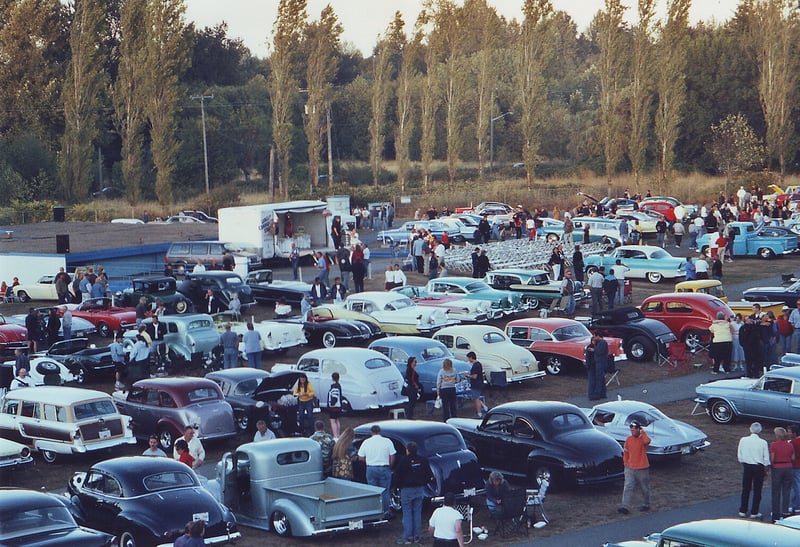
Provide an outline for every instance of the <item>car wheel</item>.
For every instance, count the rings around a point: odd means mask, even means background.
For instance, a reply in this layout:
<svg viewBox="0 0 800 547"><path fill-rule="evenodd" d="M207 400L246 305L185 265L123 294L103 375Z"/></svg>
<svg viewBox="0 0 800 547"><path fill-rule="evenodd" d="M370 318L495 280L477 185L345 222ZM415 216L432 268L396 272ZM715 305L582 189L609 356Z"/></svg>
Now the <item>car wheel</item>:
<svg viewBox="0 0 800 547"><path fill-rule="evenodd" d="M530 478L530 484L537 486L543 481L547 480L550 490L553 490L556 480L556 470L552 465L539 463L535 465L533 474Z"/></svg>
<svg viewBox="0 0 800 547"><path fill-rule="evenodd" d="M31 299L29 295L24 291L17 291L16 295L20 301L20 302L25 303L30 302Z"/></svg>
<svg viewBox="0 0 800 547"><path fill-rule="evenodd" d="M762 248L758 250L758 254L759 258L767 260L775 258L775 254L773 250L768 248Z"/></svg>
<svg viewBox="0 0 800 547"><path fill-rule="evenodd" d="M528 297L523 297L523 302L527 303L529 310L535 310L539 308L540 304L540 302L538 298Z"/></svg>
<svg viewBox="0 0 800 547"><path fill-rule="evenodd" d="M656 284L662 281L663 277L664 276L660 273L656 272L648 272L646 275L649 282L653 284Z"/></svg>
<svg viewBox="0 0 800 547"><path fill-rule="evenodd" d="M100 322L98 325L98 334L103 337L111 337L113 333L114 332L110 329L109 325L104 322Z"/></svg>
<svg viewBox="0 0 800 547"><path fill-rule="evenodd" d="M187 312L189 308L188 302L186 300L180 299L175 302L175 310L177 314L183 314Z"/></svg>
<svg viewBox="0 0 800 547"><path fill-rule="evenodd" d="M56 462L58 458L58 454L56 452L49 450L41 450L40 453L44 461L49 464L52 464Z"/></svg>
<svg viewBox="0 0 800 547"><path fill-rule="evenodd" d="M735 413L731 405L727 401L719 400L715 400L710 407L710 417L716 422L720 424L728 424L733 422L736 417Z"/></svg>
<svg viewBox="0 0 800 547"><path fill-rule="evenodd" d="M35 370L40 374L45 375L55 375L60 373L60 369L58 365L51 361L42 361L36 365Z"/></svg>
<svg viewBox="0 0 800 547"><path fill-rule="evenodd" d="M688 350L692 352L696 351L702 347L704 338L706 334L702 331L696 330L689 330L684 336L683 340L686 345Z"/></svg>
<svg viewBox="0 0 800 547"><path fill-rule="evenodd" d="M246 432L248 428L249 424L249 415L245 412L241 412L243 413L238 414L235 419L237 427L240 432Z"/></svg>
<svg viewBox="0 0 800 547"><path fill-rule="evenodd" d="M625 353L627 358L632 361L643 362L651 360L655 351L655 345L649 340L640 336L634 336L625 347Z"/></svg>
<svg viewBox="0 0 800 547"><path fill-rule="evenodd" d="M171 430L167 427L162 426L159 430L157 435L158 437L160 448L166 452L168 452L172 448L175 436Z"/></svg>
<svg viewBox="0 0 800 547"><path fill-rule="evenodd" d="M542 360L544 365L544 369L548 374L553 375L558 375L562 373L564 366L564 362L562 357L558 355L545 355Z"/></svg>
<svg viewBox="0 0 800 547"><path fill-rule="evenodd" d="M118 541L118 547L136 547L136 540L132 532L126 530L118 533L119 540Z"/></svg>
<svg viewBox="0 0 800 547"><path fill-rule="evenodd" d="M590 275L598 271L598 268L595 266L590 266L586 268L586 274L589 275Z"/></svg>
<svg viewBox="0 0 800 547"><path fill-rule="evenodd" d="M281 511L274 511L270 518L271 527L278 536L283 537L291 537L291 525L286 514Z"/></svg>
<svg viewBox="0 0 800 547"><path fill-rule="evenodd" d="M337 341L336 337L334 333L330 331L324 331L321 337L322 345L326 348L332 348L336 346Z"/></svg>
<svg viewBox="0 0 800 547"><path fill-rule="evenodd" d="M553 233L549 233L546 237L546 241L551 242L556 242L560 240L561 239L558 234Z"/></svg>

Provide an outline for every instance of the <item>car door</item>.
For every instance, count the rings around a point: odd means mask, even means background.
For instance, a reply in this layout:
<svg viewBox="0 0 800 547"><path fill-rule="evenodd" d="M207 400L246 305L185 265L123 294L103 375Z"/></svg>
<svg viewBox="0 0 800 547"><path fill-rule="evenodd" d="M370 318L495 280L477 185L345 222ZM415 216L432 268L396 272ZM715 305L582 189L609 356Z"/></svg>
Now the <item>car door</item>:
<svg viewBox="0 0 800 547"><path fill-rule="evenodd" d="M520 444L515 438L514 431L516 420L514 415L506 411L489 412L479 429L479 440L476 447L480 463L484 468L501 470L511 474L521 476L526 473L527 454L530 450L525 446Z"/></svg>
<svg viewBox="0 0 800 547"><path fill-rule="evenodd" d="M30 445L23 436L19 427L19 413L21 406L21 401L15 398L11 398L7 397L3 402L2 411L2 416L0 416L0 437L24 444Z"/></svg>
<svg viewBox="0 0 800 547"><path fill-rule="evenodd" d="M307 377L314 387L317 397L321 398L319 394L323 393L327 394L327 390L323 392L319 384L320 372L320 360L315 358L302 358L297 365L297 370L306 374Z"/></svg>
<svg viewBox="0 0 800 547"><path fill-rule="evenodd" d="M121 509L118 501L122 494L121 486L115 478L95 470L90 470L87 474L82 485L78 490L78 500L86 519L85 524L89 527L104 530L110 529L110 523L114 522Z"/></svg>
<svg viewBox="0 0 800 547"><path fill-rule="evenodd" d="M796 405L800 404L800 396L792 394L792 383L790 379L777 376L766 375L750 389L745 392L741 402L740 409L741 413L752 416L779 419L792 419L791 416L797 417L798 409L792 412L792 401Z"/></svg>

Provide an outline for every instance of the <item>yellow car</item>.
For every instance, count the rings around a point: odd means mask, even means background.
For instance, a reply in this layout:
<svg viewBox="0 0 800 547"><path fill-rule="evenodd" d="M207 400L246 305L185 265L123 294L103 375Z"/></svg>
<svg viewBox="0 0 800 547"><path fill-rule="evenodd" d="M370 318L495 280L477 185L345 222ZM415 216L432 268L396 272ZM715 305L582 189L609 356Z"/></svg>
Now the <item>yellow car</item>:
<svg viewBox="0 0 800 547"><path fill-rule="evenodd" d="M712 295L727 303L734 313L740 313L744 316L753 313L753 302L745 301L729 301L724 291L721 281L714 279L704 279L700 280L693 280L676 283L675 288L675 292L699 292ZM780 315L784 304L783 302L758 302L763 312L772 311L776 317Z"/></svg>

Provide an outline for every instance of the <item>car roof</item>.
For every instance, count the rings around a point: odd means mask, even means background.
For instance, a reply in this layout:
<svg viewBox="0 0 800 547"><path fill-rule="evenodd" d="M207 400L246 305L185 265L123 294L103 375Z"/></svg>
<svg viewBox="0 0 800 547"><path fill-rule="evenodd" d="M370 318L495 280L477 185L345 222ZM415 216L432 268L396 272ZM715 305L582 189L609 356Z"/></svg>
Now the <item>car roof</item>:
<svg viewBox="0 0 800 547"><path fill-rule="evenodd" d="M162 281L167 280L171 280L175 281L175 278L168 276L146 276L144 277L138 277L132 278L132 281L145 282Z"/></svg>
<svg viewBox="0 0 800 547"><path fill-rule="evenodd" d="M407 348L421 348L428 347L432 345L441 346L441 342L424 337L416 336L395 336L391 337L382 338L371 343L370 346L374 345L379 346Z"/></svg>
<svg viewBox="0 0 800 547"><path fill-rule="evenodd" d="M407 299L408 297L400 293L392 291L385 292L375 291L368 291L364 292L356 293L347 296L347 299L372 301L379 302L388 302L401 299Z"/></svg>
<svg viewBox="0 0 800 547"><path fill-rule="evenodd" d="M270 373L264 370L248 367L239 367L235 368L219 370L206 374L204 378L211 379L216 378L228 380L234 382L240 382L244 380L255 378L264 378L270 376Z"/></svg>
<svg viewBox="0 0 800 547"><path fill-rule="evenodd" d="M19 488L0 488L0 510L13 508L22 511L31 508L59 506L66 506L65 501L58 496L43 492Z"/></svg>
<svg viewBox="0 0 800 547"><path fill-rule="evenodd" d="M546 414L553 415L568 412L575 412L583 414L579 407L573 404L557 401L543 401L526 400L522 401L513 401L496 406L491 409L491 412L506 410L523 414Z"/></svg>
<svg viewBox="0 0 800 547"><path fill-rule="evenodd" d="M489 332L498 332L503 333L503 331L497 327L489 325L457 325L455 326L446 327L436 332L435 336L440 334L463 335L477 335Z"/></svg>
<svg viewBox="0 0 800 547"><path fill-rule="evenodd" d="M424 438L430 435L441 433L452 433L459 434L456 428L446 423L422 420L410 420L402 419L400 420L384 420L362 424L356 427L355 431L357 435L370 434L370 430L373 425L379 425L383 433L389 436L402 438L408 441Z"/></svg>
<svg viewBox="0 0 800 547"><path fill-rule="evenodd" d="M779 526L749 519L705 519L678 524L668 528L661 533L661 537L694 544L699 543L714 547L718 546L735 547L752 547L782 545L797 545L800 541L800 531L783 526Z"/></svg>
<svg viewBox="0 0 800 547"><path fill-rule="evenodd" d="M645 410L655 408L653 405L644 402L632 400L613 400L597 404L594 408L600 409L607 412L609 411L614 412L632 412L636 410Z"/></svg>
<svg viewBox="0 0 800 547"><path fill-rule="evenodd" d="M688 302L707 303L713 301L721 301L718 297L706 293L696 292L683 292L679 293L675 292L668 292L666 293L659 293L646 297L643 303L649 301L678 300L682 300Z"/></svg>
<svg viewBox="0 0 800 547"><path fill-rule="evenodd" d="M785 367L769 371L765 374L772 376L783 376L795 380L800 379L800 367Z"/></svg>
<svg viewBox="0 0 800 547"><path fill-rule="evenodd" d="M335 348L323 348L310 351L302 355L300 359L309 358L315 358L320 359L327 358L332 359L336 358L343 361L352 361L357 359L363 361L369 359L380 358L386 360L387 358L384 354L367 348L353 347L339 347Z"/></svg>
<svg viewBox="0 0 800 547"><path fill-rule="evenodd" d="M209 270L202 272L187 272L185 275L186 279L188 279L204 277L208 278L213 277L237 277L241 279L241 276L237 273L232 271L222 270Z"/></svg>
<svg viewBox="0 0 800 547"><path fill-rule="evenodd" d="M22 399L28 401L42 403L67 404L88 400L97 399L109 399L111 396L107 393L101 391L82 388L59 386L38 386L36 387L22 388L10 391L5 395L4 399Z"/></svg>
<svg viewBox="0 0 800 547"><path fill-rule="evenodd" d="M134 387L163 389L167 390L180 388L185 389L190 389L200 387L212 387L216 390L219 390L218 385L210 379L204 378L179 376L177 377L149 378L140 380L134 383Z"/></svg>
<svg viewBox="0 0 800 547"><path fill-rule="evenodd" d="M545 328L547 330L554 330L566 326L577 325L575 324L581 325L581 323L573 319L556 317L540 318L529 317L521 319L514 320L507 323L506 327L520 326Z"/></svg>
<svg viewBox="0 0 800 547"><path fill-rule="evenodd" d="M677 282L675 286L676 289L689 288L708 288L722 285L721 281L714 279L696 279L692 280Z"/></svg>
<svg viewBox="0 0 800 547"><path fill-rule="evenodd" d="M139 490L144 490L139 477L155 474L161 472L167 472L182 471L194 475L193 471L184 463L170 458L157 458L142 456L123 456L99 461L92 465L92 469L96 469L113 475L119 478L125 483Z"/></svg>
<svg viewBox="0 0 800 547"><path fill-rule="evenodd" d="M444 277L439 277L429 280L432 282L441 281L464 285L475 282L485 283L482 279L478 279L470 277L458 276L448 276Z"/></svg>

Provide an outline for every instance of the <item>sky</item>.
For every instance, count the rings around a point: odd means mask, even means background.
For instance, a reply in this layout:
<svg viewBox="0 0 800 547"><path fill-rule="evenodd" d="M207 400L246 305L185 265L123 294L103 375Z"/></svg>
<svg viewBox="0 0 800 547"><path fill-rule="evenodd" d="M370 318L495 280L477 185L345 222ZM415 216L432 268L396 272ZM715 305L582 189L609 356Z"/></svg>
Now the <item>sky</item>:
<svg viewBox="0 0 800 547"><path fill-rule="evenodd" d="M198 28L211 27L224 21L228 23L228 37L240 38L253 54L262 58L268 55L268 43L277 12L278 0L186 0L187 19L194 22ZM399 10L403 14L407 34L411 31L422 4L422 0L308 0L308 13L310 20L316 20L324 7L331 4L344 28L342 40L353 44L368 58L379 36L385 31L395 12ZM733 16L739 0L693 0L690 15L691 25L701 21L722 23ZM604 5L604 0L552 0L555 9L568 12L578 26L579 31L585 31L594 16ZM521 8L523 0L487 0L506 19L522 19ZM630 7L626 13L628 22L635 23L637 18L636 0L623 0L623 4ZM667 0L657 0L659 18L664 16Z"/></svg>

